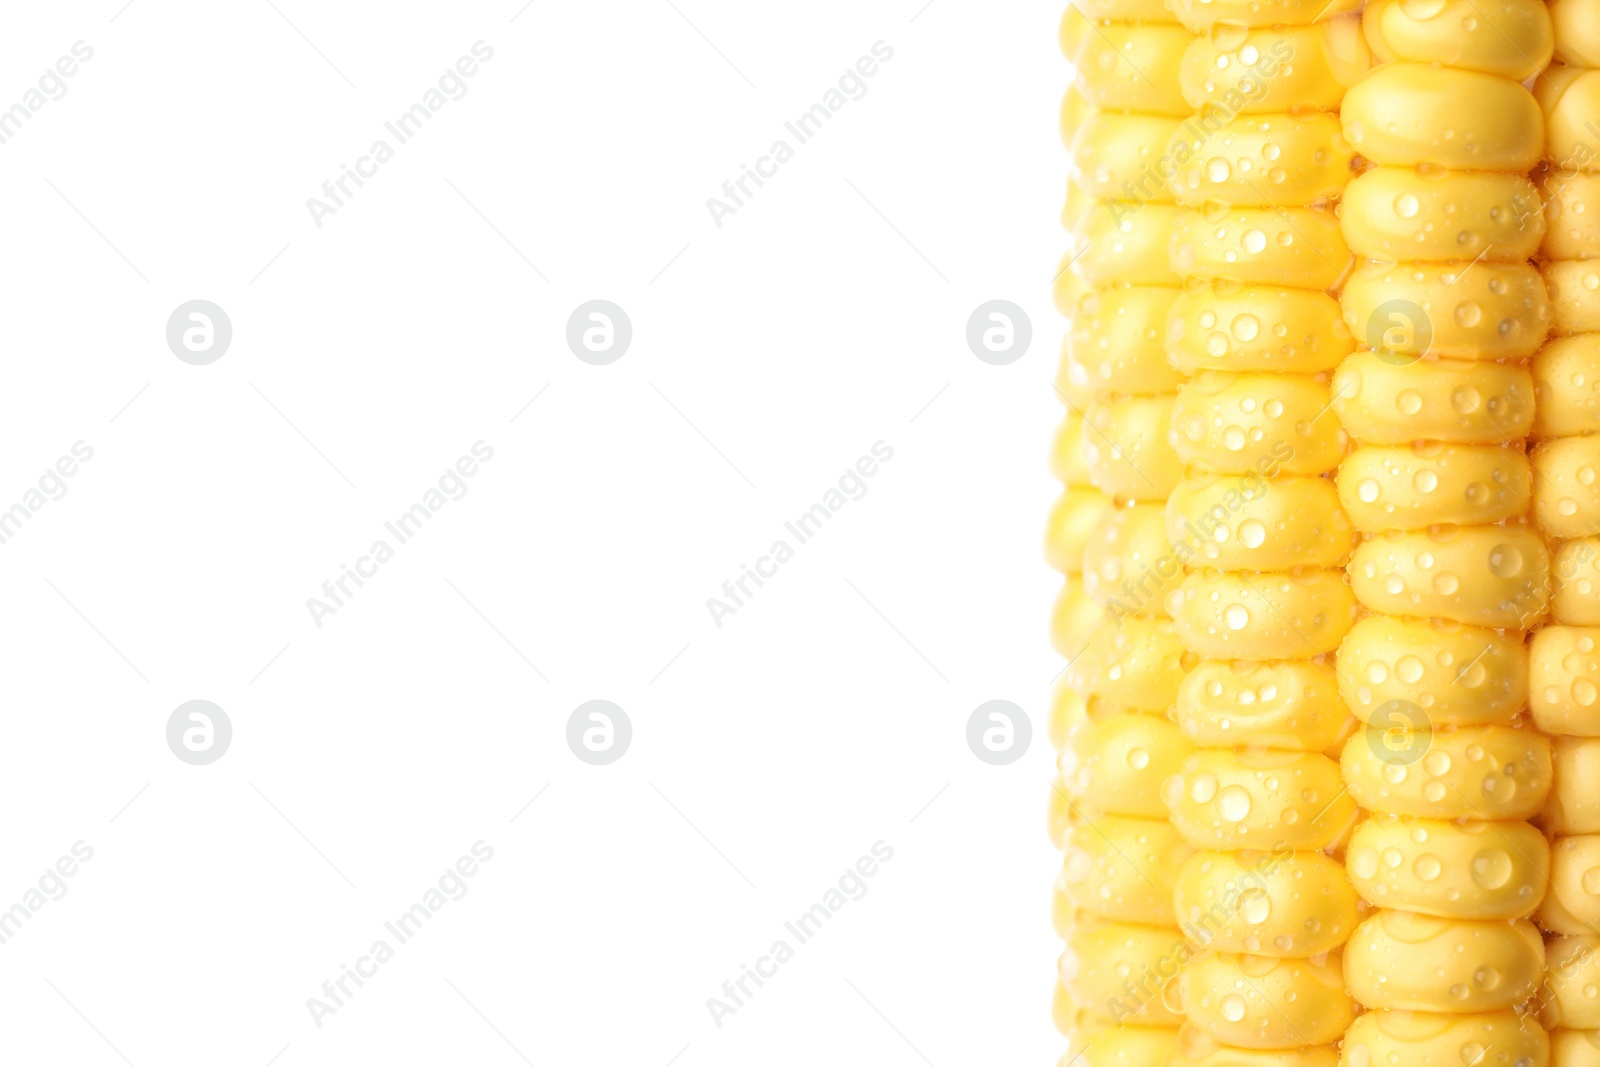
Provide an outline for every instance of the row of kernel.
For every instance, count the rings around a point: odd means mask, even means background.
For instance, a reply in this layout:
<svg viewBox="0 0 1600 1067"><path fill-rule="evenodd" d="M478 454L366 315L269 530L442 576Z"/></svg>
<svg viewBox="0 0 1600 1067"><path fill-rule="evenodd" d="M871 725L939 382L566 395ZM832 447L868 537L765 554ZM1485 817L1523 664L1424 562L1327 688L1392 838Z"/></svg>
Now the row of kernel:
<svg viewBox="0 0 1600 1067"><path fill-rule="evenodd" d="M1542 938L1530 919L1543 897L1549 854L1544 836L1525 820L1538 813L1551 784L1548 742L1520 718L1528 677L1523 633L1539 621L1548 592L1549 562L1543 541L1527 522L1534 480L1523 442L1533 423L1533 378L1525 364L1547 334L1549 312L1543 284L1531 262L1543 232L1536 191L1528 176L1543 147L1539 109L1521 81L1541 72L1551 53L1550 19L1541 0L1378 0L1366 8L1362 25L1380 64L1347 95L1342 117L1345 136L1367 168L1346 191L1341 228L1360 264L1343 292L1343 315L1360 344L1334 375L1335 408L1357 446L1339 469L1338 493L1362 540L1349 565L1350 584L1367 614L1345 638L1338 661L1346 703L1368 727L1346 743L1341 760L1344 781L1365 815L1346 848L1346 867L1356 890L1377 911L1353 932L1344 957L1345 985L1368 1011L1350 1027L1343 1049L1346 1064L1479 1061L1540 1067L1549 1057L1544 1030L1514 1010L1537 990L1546 960Z"/></svg>
<svg viewBox="0 0 1600 1067"><path fill-rule="evenodd" d="M1600 188L1600 160L1595 153L1600 77L1600 4L1592 0L1557 0L1551 6L1556 61L1534 88L1546 125L1545 162L1539 177L1546 225L1540 256L1554 311L1553 336L1532 362L1537 410L1533 426L1534 514L1551 548L1554 585L1548 624L1535 634L1530 647L1530 703L1536 723L1552 737L1554 781L1541 819L1552 840L1548 894L1536 918L1548 934L1545 982L1540 995L1540 1020L1551 1030L1552 1062L1567 1067L1592 1067L1600 1061L1600 936L1600 799L1595 771L1600 771L1599 655L1594 654L1600 626L1600 536L1600 501L1594 487L1600 464Z"/></svg>
<svg viewBox="0 0 1600 1067"><path fill-rule="evenodd" d="M1185 275L1185 291L1170 312L1166 343L1171 361L1191 376L1174 404L1172 440L1187 472L1167 508L1169 538L1191 550L1171 603L1185 647L1202 659L1181 687L1176 715L1197 750L1164 788L1174 824L1198 853L1180 873L1175 900L1179 916L1205 948L1183 975L1184 1053L1189 1060L1218 1063L1331 1064L1355 1010L1341 976L1340 950L1357 921L1357 900L1339 863L1327 854L1346 833L1355 813L1329 753L1350 730L1329 657L1354 620L1354 600L1341 572L1355 539L1328 478L1345 452L1345 436L1331 407L1330 373L1353 346L1333 296L1350 263L1334 208L1349 178L1350 153L1340 134L1338 113L1346 90L1367 68L1371 56L1347 5L1198 1L1178 10L1200 37L1186 53L1180 79L1194 113L1183 129L1169 183L1177 203L1171 262Z"/></svg>
<svg viewBox="0 0 1600 1067"><path fill-rule="evenodd" d="M1179 376L1165 361L1160 335L1177 287L1166 263L1164 234L1133 222L1143 211L1155 227L1171 202L1145 203L1135 190L1143 154L1173 126L1178 97L1141 73L1161 70L1191 37L1156 0L1090 0L1065 14L1062 46L1076 66L1076 82L1063 107L1063 130L1072 154L1073 174L1063 218L1080 253L1059 281L1058 300L1071 322L1056 386L1070 413L1057 442L1058 456L1073 453L1056 471L1068 485L1057 512L1061 529L1074 531L1052 551L1057 567L1074 574L1056 605L1057 650L1070 661L1057 690L1055 726L1061 749L1057 787L1065 858L1056 896L1056 927L1066 941L1057 990L1057 1022L1074 1040L1066 1059L1087 1067L1164 1063L1177 1054L1178 1017L1169 989L1190 948L1171 915L1172 874L1190 852L1166 820L1157 788L1190 748L1167 714L1186 665L1181 645L1148 577L1167 552L1161 527L1164 504L1179 471L1164 434Z"/></svg>

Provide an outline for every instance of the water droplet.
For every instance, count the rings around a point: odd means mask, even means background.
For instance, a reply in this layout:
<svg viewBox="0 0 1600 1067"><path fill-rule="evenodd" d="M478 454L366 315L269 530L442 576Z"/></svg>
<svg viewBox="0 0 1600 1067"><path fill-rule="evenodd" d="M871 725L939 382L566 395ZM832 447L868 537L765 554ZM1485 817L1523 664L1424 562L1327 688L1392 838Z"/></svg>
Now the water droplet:
<svg viewBox="0 0 1600 1067"><path fill-rule="evenodd" d="M1412 218L1418 213L1419 203L1417 197L1410 193L1402 193L1394 200L1394 209L1397 215L1402 218Z"/></svg>
<svg viewBox="0 0 1600 1067"><path fill-rule="evenodd" d="M1261 925L1267 921L1271 912L1271 900L1266 891L1258 887L1252 887L1241 894L1239 898L1238 911L1246 922L1253 925Z"/></svg>
<svg viewBox="0 0 1600 1067"><path fill-rule="evenodd" d="M1522 571L1525 562L1520 551L1511 545L1498 545L1489 552L1488 564L1492 573L1501 578L1513 578Z"/></svg>
<svg viewBox="0 0 1600 1067"><path fill-rule="evenodd" d="M1223 1016L1230 1022L1240 1022L1246 1013L1246 1004L1243 998L1237 994L1228 994L1222 1001L1221 1008Z"/></svg>
<svg viewBox="0 0 1600 1067"><path fill-rule="evenodd" d="M1377 852L1368 846L1359 850L1350 857L1349 864L1351 872L1358 878L1371 879L1377 875L1379 867L1379 858Z"/></svg>
<svg viewBox="0 0 1600 1067"><path fill-rule="evenodd" d="M1499 848L1480 851L1473 856L1470 866L1472 881L1481 888L1495 890L1502 888L1510 881L1514 870L1514 863L1510 855Z"/></svg>
<svg viewBox="0 0 1600 1067"><path fill-rule="evenodd" d="M1265 525L1258 520L1248 519L1241 523L1239 529L1239 541L1244 547L1253 549L1259 547L1264 543L1267 531Z"/></svg>
<svg viewBox="0 0 1600 1067"><path fill-rule="evenodd" d="M1243 821L1249 814L1252 803L1249 793L1242 787L1237 785L1230 785L1221 790L1217 797L1217 808L1223 819L1235 823Z"/></svg>
<svg viewBox="0 0 1600 1067"><path fill-rule="evenodd" d="M1247 253L1258 254L1264 251L1267 243L1265 234L1260 229L1251 229L1244 232L1242 239L1242 246Z"/></svg>

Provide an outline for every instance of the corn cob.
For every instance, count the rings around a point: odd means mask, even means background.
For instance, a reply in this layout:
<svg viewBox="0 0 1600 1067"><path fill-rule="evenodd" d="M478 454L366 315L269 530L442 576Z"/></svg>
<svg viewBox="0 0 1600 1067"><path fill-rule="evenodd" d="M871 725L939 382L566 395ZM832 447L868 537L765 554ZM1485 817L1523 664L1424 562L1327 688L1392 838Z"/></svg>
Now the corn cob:
<svg viewBox="0 0 1600 1067"><path fill-rule="evenodd" d="M1539 256L1552 307L1552 337L1532 362L1536 407L1532 430L1533 514L1551 548L1553 584L1549 622L1534 634L1529 652L1529 703L1534 721L1551 739L1554 782L1540 820L1552 839L1548 892L1535 918L1548 935L1544 977L1538 1004L1541 1022L1550 1030L1551 1062L1566 1067L1595 1067L1600 1061L1600 936L1600 792L1595 785L1600 767L1600 712L1596 708L1600 663L1593 651L1600 634L1599 533L1594 487L1600 413L1595 393L1600 377L1600 235L1593 212L1600 199L1600 161L1595 151L1600 106L1600 3L1590 0L1556 0L1550 5L1555 63L1534 87L1546 130L1540 186L1546 224Z"/></svg>
<svg viewBox="0 0 1600 1067"><path fill-rule="evenodd" d="M1347 569L1364 616L1344 639L1338 657L1341 695L1367 729L1347 742L1342 757L1344 780L1363 813L1345 853L1350 880L1373 912L1352 934L1344 962L1346 985L1366 1011L1349 1029L1342 1048L1345 1063L1543 1064L1549 1053L1545 1030L1520 1008L1537 991L1546 961L1542 937L1530 920L1544 894L1550 854L1544 836L1526 821L1540 811L1551 782L1550 744L1520 716L1528 695L1525 636L1547 612L1550 558L1528 517L1532 471L1523 449L1534 420L1534 380L1526 365L1546 336L1550 314L1542 279L1531 263L1544 229L1530 173L1543 152L1540 110L1523 82L1541 73L1551 54L1550 19L1541 0L1379 0L1366 6L1362 23L1378 64L1346 97L1341 121L1364 169L1345 191L1342 231L1359 264L1342 293L1344 319L1360 345L1334 376L1334 408L1356 447L1337 473L1339 497L1362 540Z"/></svg>
<svg viewBox="0 0 1600 1067"><path fill-rule="evenodd" d="M1174 772L1191 747L1167 715L1187 664L1152 567L1169 552L1164 529L1165 501L1182 473L1166 433L1180 375L1164 358L1161 335L1180 280L1166 262L1166 236L1175 207L1160 183L1146 196L1134 190L1149 159L1170 139L1187 107L1175 87L1139 74L1175 64L1192 37L1156 0L1086 0L1061 23L1061 46L1077 71L1063 104L1062 127L1075 167L1062 220L1082 253L1057 275L1057 304L1070 321L1056 387L1069 412L1056 438L1052 469L1067 486L1052 514L1045 548L1051 564L1067 576L1052 624L1055 647L1068 661L1055 692L1051 736L1060 752L1051 826L1066 854L1054 898L1056 929L1067 945L1060 962L1055 1009L1057 1025L1074 1040L1066 1059L1088 1067L1134 1067L1171 1061L1179 1049L1172 981L1189 950L1172 912L1173 876L1190 851L1167 820L1158 784ZM1108 613L1108 606L1132 598L1125 611Z"/></svg>
<svg viewBox="0 0 1600 1067"><path fill-rule="evenodd" d="M1342 6L1296 0L1095 0L1083 21L1105 45L1063 32L1093 110L1069 99L1077 182L1066 218L1090 242L1057 302L1094 348L1068 348L1062 389L1108 420L1088 431L1140 449L1169 478L1168 457L1149 438L1149 399L1175 387L1142 360L1139 328L1172 280L1151 269L1152 255L1170 234L1170 268L1183 291L1170 297L1164 347L1182 381L1170 406L1170 440L1182 474L1165 487L1164 528L1151 520L1155 496L1078 472L1102 491L1095 519L1084 523L1083 589L1062 599L1055 622L1060 651L1086 665L1067 672L1052 736L1064 745L1064 799L1088 802L1103 791L1151 825L1147 786L1137 775L1091 773L1068 785L1085 758L1106 769L1159 731L1123 724L1079 746L1079 724L1140 712L1159 720L1159 698L1192 750L1162 748L1179 763L1160 794L1179 839L1194 850L1172 880L1185 949L1164 1024L1186 1019L1177 1039L1100 1033L1088 1063L1600 1067L1600 0L1375 0L1356 26ZM1082 652L1135 619L1170 621L1184 653L1154 673L1168 631L1108 660ZM1127 885L1080 864L1077 888L1058 895L1058 916ZM1197 113L1163 138L1174 88ZM1138 71L1113 90L1099 74L1124 63ZM1122 968L1155 951L1124 940ZM1118 597L1106 580L1143 565ZM1151 850L1119 857L1157 869Z"/></svg>

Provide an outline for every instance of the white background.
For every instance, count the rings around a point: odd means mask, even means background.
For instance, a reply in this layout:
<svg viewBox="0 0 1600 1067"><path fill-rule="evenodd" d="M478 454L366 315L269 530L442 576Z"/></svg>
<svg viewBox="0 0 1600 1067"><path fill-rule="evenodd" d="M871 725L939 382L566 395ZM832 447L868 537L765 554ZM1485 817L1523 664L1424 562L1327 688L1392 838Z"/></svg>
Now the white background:
<svg viewBox="0 0 1600 1067"><path fill-rule="evenodd" d="M1066 166L1055 115L1068 70L1056 51L1057 5L956 0L763 4L692 0L311 3L282 0L97 0L7 5L0 19L0 107L10 106L79 39L95 54L1 151L6 375L0 394L0 509L15 503L79 439L95 456L0 551L5 659L0 910L81 839L95 854L0 952L0 1060L37 1065L576 1064L1049 1063L1064 1047L1047 1016L1056 953L1047 904L1057 864L1042 825L1052 761L1043 721L1056 661L1045 638L1053 581L1037 550L1052 487L1043 460L1059 407L1049 385L1062 328L1047 301ZM879 839L895 850L868 888L719 1030L705 1005ZM428 527L319 630L305 604L480 439L495 455ZM719 231L704 204L881 39L895 54L825 129ZM881 439L895 458L720 631L704 604ZM319 231L304 205L481 38L495 57ZM495 857L321 1029L305 1005L480 838ZM1033 717L1033 749L1007 768L981 764L963 738L970 711L995 697L1018 701ZM235 335L226 356L203 368L174 359L163 334L173 308L198 297L225 308ZM1032 315L1033 349L1010 367L981 364L963 338L973 308L1000 297ZM593 297L627 309L635 340L620 362L594 368L566 350L566 318ZM634 743L619 763L592 768L566 748L567 716L594 697L627 709ZM221 761L194 768L167 750L166 719L191 698L219 703L235 733Z"/></svg>

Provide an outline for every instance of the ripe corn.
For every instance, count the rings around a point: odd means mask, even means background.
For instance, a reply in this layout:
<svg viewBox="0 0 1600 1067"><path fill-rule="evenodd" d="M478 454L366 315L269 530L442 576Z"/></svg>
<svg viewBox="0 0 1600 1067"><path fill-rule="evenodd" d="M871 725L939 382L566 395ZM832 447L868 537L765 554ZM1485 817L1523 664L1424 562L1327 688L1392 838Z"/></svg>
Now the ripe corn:
<svg viewBox="0 0 1600 1067"><path fill-rule="evenodd" d="M1076 1030L1071 1058L1094 1064L1600 1067L1600 429L1600 0L1219 0L1079 0L1061 30L1077 79L1061 116L1074 164L1063 219L1076 241L1056 280L1057 305L1071 322L1057 387L1069 407L1052 459L1066 490L1053 513L1046 554L1067 577L1051 630L1068 666L1054 704L1052 736L1062 754L1051 823L1068 854L1056 895L1057 928L1066 940L1056 1022ZM1162 991L1121 1014L1114 980L1155 973Z"/></svg>

